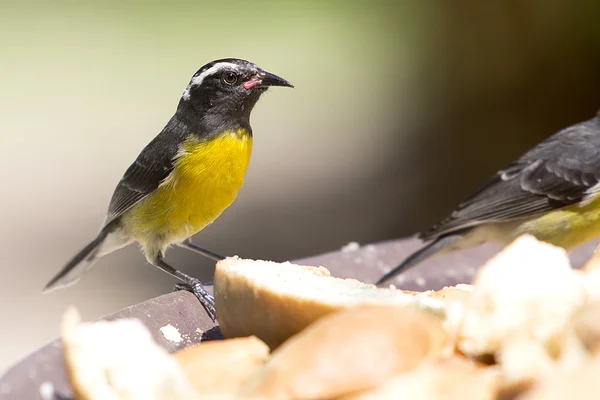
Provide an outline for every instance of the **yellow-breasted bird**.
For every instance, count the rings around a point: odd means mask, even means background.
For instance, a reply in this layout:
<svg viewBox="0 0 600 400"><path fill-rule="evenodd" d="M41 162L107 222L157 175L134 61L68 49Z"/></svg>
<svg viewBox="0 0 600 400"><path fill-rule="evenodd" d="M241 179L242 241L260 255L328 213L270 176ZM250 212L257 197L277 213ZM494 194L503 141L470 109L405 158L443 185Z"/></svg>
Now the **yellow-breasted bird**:
<svg viewBox="0 0 600 400"><path fill-rule="evenodd" d="M213 320L215 316L214 299L205 290L200 281L177 270L165 262L164 253L170 245L175 244L216 260L225 258L191 243L189 238L214 221L235 199L243 183L252 151L252 131L249 120L251 111L262 94L271 86L294 87L289 82L245 60L229 58L214 61L205 65L193 75L180 100L176 112L163 129L142 151L127 170L114 191L104 223L97 237L76 254L46 286L45 291L66 286L74 282L99 258L133 242L140 244L148 262L181 281L177 288L193 291Z"/></svg>
<svg viewBox="0 0 600 400"><path fill-rule="evenodd" d="M505 245L524 233L532 234L538 239L570 250L600 235L600 111L593 119L565 128L537 145L504 169L499 171L485 184L458 206L452 214L419 236L423 240L431 242L408 257L398 266L383 276L376 284L381 284L433 255L457 249L471 247L487 241L492 241Z"/></svg>

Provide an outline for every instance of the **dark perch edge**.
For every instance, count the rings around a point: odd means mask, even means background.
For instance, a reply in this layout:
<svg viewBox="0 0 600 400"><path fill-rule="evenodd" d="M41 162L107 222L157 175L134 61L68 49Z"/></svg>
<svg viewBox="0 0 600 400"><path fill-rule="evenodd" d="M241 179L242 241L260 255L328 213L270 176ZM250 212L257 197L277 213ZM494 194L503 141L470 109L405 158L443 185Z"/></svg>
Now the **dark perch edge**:
<svg viewBox="0 0 600 400"><path fill-rule="evenodd" d="M192 294L185 292L173 292L126 308L103 318L107 320L131 317L140 319L149 329L158 343L170 352L200 342L222 338L219 327L208 318ZM410 238L363 246L354 251L336 251L317 256L293 261L296 263L310 265L321 265L328 268L334 276L357 279L366 282L374 282L378 277L420 246L420 241ZM58 393L70 396L71 392L64 365L61 341L56 339L28 356L10 368L0 380L0 399L39 399L39 386L46 381L52 382ZM419 290L436 289L470 281L477 267L481 266L486 260L498 251L499 247L492 245L485 245L475 249L460 251L428 260L418 267L407 272L393 283L404 289ZM581 247L571 254L573 267L580 267L591 255L598 241L594 241ZM158 329L168 324L175 326L184 338L180 344L166 341Z"/></svg>

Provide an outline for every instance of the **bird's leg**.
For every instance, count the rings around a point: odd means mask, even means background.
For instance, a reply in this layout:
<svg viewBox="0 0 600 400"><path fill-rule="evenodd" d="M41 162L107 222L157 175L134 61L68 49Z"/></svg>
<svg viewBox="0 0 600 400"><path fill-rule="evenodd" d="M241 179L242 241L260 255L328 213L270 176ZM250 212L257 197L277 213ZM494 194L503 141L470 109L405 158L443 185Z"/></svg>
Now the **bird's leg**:
<svg viewBox="0 0 600 400"><path fill-rule="evenodd" d="M219 261L224 259L227 257L222 256L200 247L193 243L192 242L190 238L188 238L178 245L182 247L204 256L212 259L216 261Z"/></svg>
<svg viewBox="0 0 600 400"><path fill-rule="evenodd" d="M201 281L186 274L172 267L164 261L162 255L159 255L153 264L160 269L165 272L180 280L182 283L176 285L174 290L184 290L192 292L198 299L214 323L216 316L216 312L214 302L214 297L207 292L204 288Z"/></svg>

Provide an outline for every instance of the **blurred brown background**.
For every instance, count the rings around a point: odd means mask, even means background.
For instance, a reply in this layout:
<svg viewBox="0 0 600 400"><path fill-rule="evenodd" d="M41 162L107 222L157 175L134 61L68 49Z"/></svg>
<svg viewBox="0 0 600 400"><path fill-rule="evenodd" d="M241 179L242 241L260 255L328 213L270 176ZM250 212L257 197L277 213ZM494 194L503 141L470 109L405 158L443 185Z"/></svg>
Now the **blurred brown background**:
<svg viewBox="0 0 600 400"><path fill-rule="evenodd" d="M244 57L296 84L296 90L273 90L260 101L253 114L255 149L245 185L237 201L219 220L196 237L197 242L217 252L282 261L335 249L350 241L373 242L412 234L442 217L484 179L537 142L565 126L591 117L600 106L600 3L587 1L500 0L496 1L258 1L130 2L96 1L0 2L0 171L1 177L0 284L0 370L58 334L60 316L68 304L75 304L88 320L171 290L174 281L147 264L135 245L104 258L76 287L42 296L41 288L69 257L97 234L115 183L140 150L166 123L191 75L204 63L222 57ZM176 248L167 255L172 264L203 279L211 279L211 262Z"/></svg>

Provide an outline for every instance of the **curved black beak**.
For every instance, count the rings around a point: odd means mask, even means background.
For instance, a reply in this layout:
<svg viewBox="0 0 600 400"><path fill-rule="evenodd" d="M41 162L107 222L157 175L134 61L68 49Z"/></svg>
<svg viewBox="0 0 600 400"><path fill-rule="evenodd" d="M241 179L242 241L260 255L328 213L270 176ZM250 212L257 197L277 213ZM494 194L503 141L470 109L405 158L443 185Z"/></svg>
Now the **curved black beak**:
<svg viewBox="0 0 600 400"><path fill-rule="evenodd" d="M262 82L260 86L279 86L295 88L292 84L286 80L274 74L265 71L261 71L258 75Z"/></svg>
<svg viewBox="0 0 600 400"><path fill-rule="evenodd" d="M278 86L295 88L292 84L286 80L274 74L262 70L259 72L249 80L243 84L244 88L248 90L255 88L267 88L273 86Z"/></svg>

